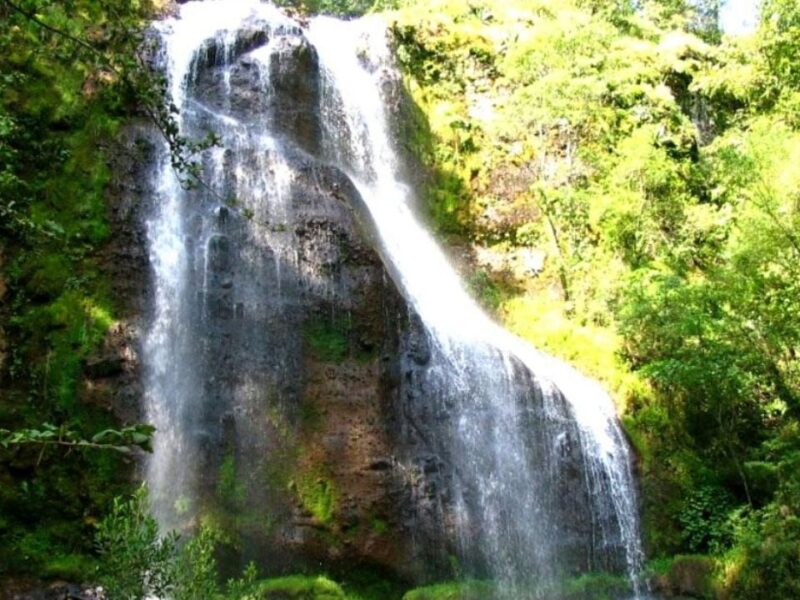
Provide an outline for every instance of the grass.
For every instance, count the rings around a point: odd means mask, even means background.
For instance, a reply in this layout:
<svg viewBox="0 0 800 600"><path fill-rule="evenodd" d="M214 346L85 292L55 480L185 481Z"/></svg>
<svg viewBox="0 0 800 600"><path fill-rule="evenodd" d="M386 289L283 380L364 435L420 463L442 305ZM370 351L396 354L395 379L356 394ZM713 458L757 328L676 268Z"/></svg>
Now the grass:
<svg viewBox="0 0 800 600"><path fill-rule="evenodd" d="M496 591L496 587L492 582L476 580L471 581L455 582L446 582L415 589L408 592L404 595L402 600L488 600L494 597Z"/></svg>

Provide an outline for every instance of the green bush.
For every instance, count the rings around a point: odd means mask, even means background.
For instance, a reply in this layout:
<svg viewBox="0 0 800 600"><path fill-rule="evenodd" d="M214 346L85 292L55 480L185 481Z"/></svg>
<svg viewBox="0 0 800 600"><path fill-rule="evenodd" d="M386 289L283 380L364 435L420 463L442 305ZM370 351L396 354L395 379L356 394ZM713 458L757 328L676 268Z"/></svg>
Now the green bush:
<svg viewBox="0 0 800 600"><path fill-rule="evenodd" d="M493 583L486 581L465 581L463 582L450 582L437 584L412 590L408 592L403 596L403 600L489 600L495 596L496 588Z"/></svg>
<svg viewBox="0 0 800 600"><path fill-rule="evenodd" d="M217 566L214 553L217 536L214 531L204 526L179 552L175 560L175 582L172 600L196 600L202 598L213 599L219 591Z"/></svg>
<svg viewBox="0 0 800 600"><path fill-rule="evenodd" d="M143 487L129 499L116 499L110 514L99 524L96 537L97 548L101 558L99 578L111 597L117 600L143 600L149 597L164 597L173 592L176 581L177 534L171 533L161 536L156 521L150 516L147 494Z"/></svg>
<svg viewBox="0 0 800 600"><path fill-rule="evenodd" d="M328 578L321 576L316 577L299 575L290 576L266 580L256 585L256 597L260 600L346 600L346 596L340 586Z"/></svg>
<svg viewBox="0 0 800 600"><path fill-rule="evenodd" d="M711 599L718 597L720 586L718 579L718 566L716 560L712 557L700 555L679 555L666 559L652 561L648 565L648 571L652 581L658 592L671 596L687 596L692 598Z"/></svg>
<svg viewBox="0 0 800 600"><path fill-rule="evenodd" d="M280 6L289 6L294 7L307 14L326 14L349 17L362 15L374 8L386 8L392 3L385 0L279 0L276 4Z"/></svg>
<svg viewBox="0 0 800 600"><path fill-rule="evenodd" d="M732 533L728 515L732 510L733 502L730 494L720 487L703 486L698 489L692 491L686 501L683 509L678 517L682 527L682 534L686 544L692 552L717 552L729 546L732 540Z"/></svg>
<svg viewBox="0 0 800 600"><path fill-rule="evenodd" d="M564 584L562 594L564 600L614 600L630 595L631 589L630 583L626 577L604 573L591 573L569 580Z"/></svg>
<svg viewBox="0 0 800 600"><path fill-rule="evenodd" d="M737 600L758 600L773 599L780 600L800 597L800 516L786 505L773 504L754 514L741 523L737 531L736 546L724 556L726 597Z"/></svg>

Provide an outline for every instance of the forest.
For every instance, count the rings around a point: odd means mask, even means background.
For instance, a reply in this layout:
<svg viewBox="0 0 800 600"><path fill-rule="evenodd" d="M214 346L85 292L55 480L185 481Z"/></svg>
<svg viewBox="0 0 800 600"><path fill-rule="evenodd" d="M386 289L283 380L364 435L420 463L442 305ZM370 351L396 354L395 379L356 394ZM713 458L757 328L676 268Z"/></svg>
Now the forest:
<svg viewBox="0 0 800 600"><path fill-rule="evenodd" d="M646 576L655 596L755 600L800 598L800 66L800 5L794 0L763 0L754 32L733 36L721 31L717 0L286 0L276 3L303 20L317 14L379 18L386 24L409 107L395 143L418 164L424 216L475 298L505 328L601 382L612 397L633 453L640 491ZM137 468L160 433L137 416L115 414L100 380L120 367L106 356L107 342L129 310L111 287L108 247L115 240L108 207L119 152L131 123L151 122L169 144L174 165L188 188L202 180L197 156L219 140L183 138L164 81L148 63L149 24L176 7L160 0L0 0L0 598L52 597L15 595L54 585L103 586L110 599L324 598L432 600L492 598L492 582L443 580L421 588L385 572L307 572L273 577L253 562L234 572L220 567L228 540L211 526L196 527L194 533L158 532ZM613 576L593 573L571 582L563 598L616 598ZM220 478L236 493L235 474L221 470Z"/></svg>

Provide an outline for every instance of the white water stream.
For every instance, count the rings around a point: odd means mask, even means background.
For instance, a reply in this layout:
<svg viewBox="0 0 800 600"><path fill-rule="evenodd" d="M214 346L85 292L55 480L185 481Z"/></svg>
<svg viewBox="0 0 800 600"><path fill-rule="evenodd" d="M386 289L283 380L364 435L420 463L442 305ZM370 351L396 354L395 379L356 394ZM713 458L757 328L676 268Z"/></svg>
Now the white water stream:
<svg viewBox="0 0 800 600"><path fill-rule="evenodd" d="M377 16L349 22L319 17L303 33L316 49L322 70L322 115L335 112L342 119L323 121L323 159L333 162L350 176L365 202L377 232L383 261L427 330L432 357L424 380L432 399L451 413L453 425L442 438L459 478L453 490L457 527L465 556L479 553L509 598L523 599L531 579L560 578L562 524L555 522L568 514L552 485L563 480L563 455L577 456L583 472L573 475L577 488L570 491L588 507L586 514L570 515L587 523L589 552L597 571L614 562L613 553L620 553L635 598L646 593L640 578L643 560L637 513L637 496L630 453L616 417L612 401L598 384L512 335L490 320L470 297L440 248L414 215L414 190L401 180L402 166L394 148L382 85L395 70L383 23ZM188 332L192 328L191 287L199 285L191 267L190 208L165 158L157 170L159 209L147 226L155 285L154 315L145 343L147 417L159 429L147 476L157 517L168 527L179 503L191 498L197 468L188 459L195 451L189 431L195 424L196 342ZM257 22L270 30L297 28L296 24L271 5L253 0L209 0L181 5L179 17L159 22L174 103L184 112L194 100L186 94L196 54L206 40L216 39L221 47L231 48L243 23ZM226 128L223 138L244 143L245 136L231 117L218 117L216 126ZM251 177L261 188L250 186L250 192L276 203L281 194L267 193L263 173L240 173L241 178ZM262 147L280 153L267 129L259 133ZM252 51L254 59L269 62L269 47ZM214 172L223 177L221 151Z"/></svg>

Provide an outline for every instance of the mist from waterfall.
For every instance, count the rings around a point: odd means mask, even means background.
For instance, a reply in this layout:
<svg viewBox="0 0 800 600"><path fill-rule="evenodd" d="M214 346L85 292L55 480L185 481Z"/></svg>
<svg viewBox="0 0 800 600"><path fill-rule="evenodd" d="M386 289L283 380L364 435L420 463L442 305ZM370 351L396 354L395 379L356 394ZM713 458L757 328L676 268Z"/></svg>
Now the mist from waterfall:
<svg viewBox="0 0 800 600"><path fill-rule="evenodd" d="M377 16L349 22L323 17L314 18L304 30L273 6L253 0L212 0L182 4L179 15L156 25L163 40L164 64L184 134L196 134L208 126L222 136L222 147L209 151L203 162L210 183L274 220L279 220L292 174L280 165L287 150L267 120L254 128L208 108L189 88L208 39L231 52L246 53L263 75L263 95L276 93L269 77L277 55L272 40L249 51L241 31L291 32L307 39L317 52L321 68L321 146L307 150L344 171L354 183L366 207L384 263L421 322L424 354L401 391L423 416L447 415L433 442L456 474L441 493L454 505L453 529L464 565L496 580L505 599L550 597L544 590L577 570L626 572L636 599L647 593L641 579L643 562L632 460L610 397L595 382L503 330L484 313L467 292L440 248L414 214L415 191L402 177L405 168L394 148L384 83L398 80L384 24ZM230 281L207 276L214 264L229 261L229 231L220 224L220 211L233 210L212 195L202 206L193 205L170 170L166 150L154 170L159 197L147 231L154 282L153 314L145 344L147 418L157 427L155 450L146 470L155 514L164 526L175 526L195 502L206 448L223 448L222 434L208 428L222 412L221 399L235 398L237 431L249 431L255 445L260 436L248 422L247 405L261 402L259 373L265 372L267 358L232 367L248 370L250 379L222 392L203 378L204 365L221 359L213 343L215 313L259 310L280 317L282 291L264 290L258 283L260 269L299 268L288 236L277 227L265 239L241 232L251 244L268 243L275 262L250 264L235 283L247 301L236 304L229 297ZM296 359L252 329L232 340L275 361ZM231 86L230 57L216 57L226 86Z"/></svg>

